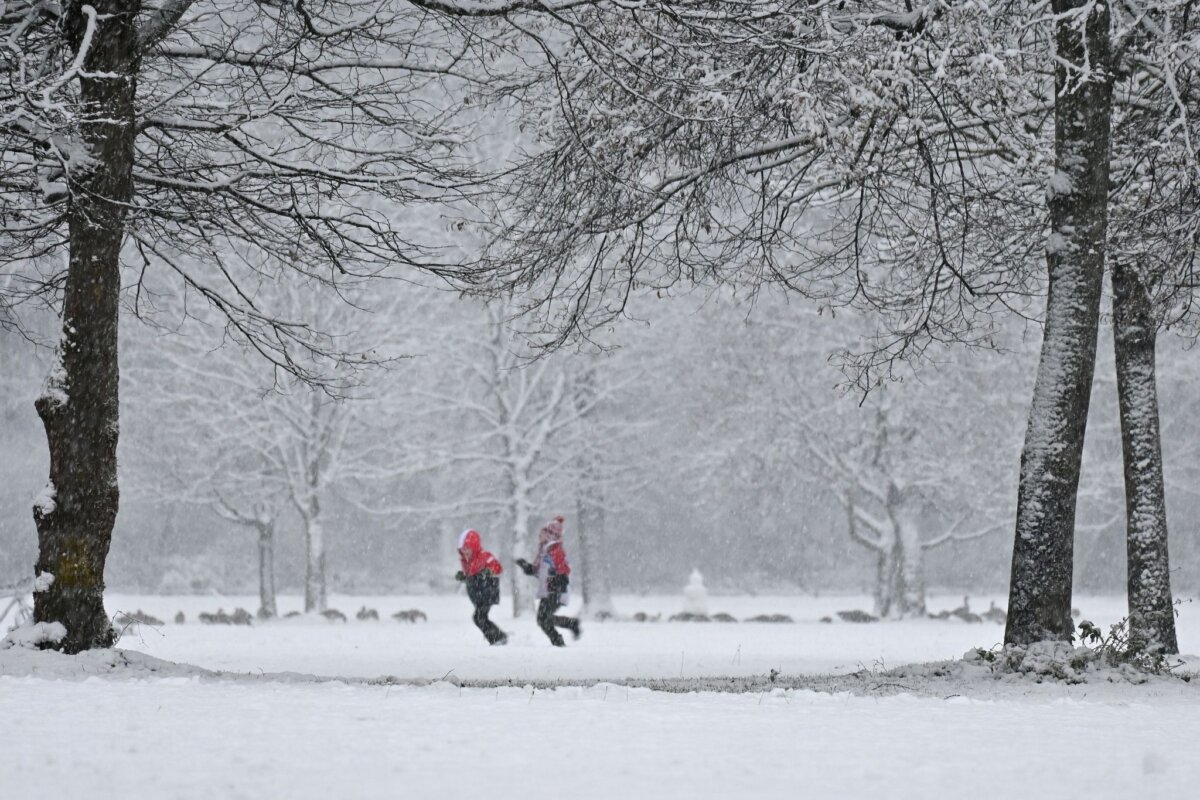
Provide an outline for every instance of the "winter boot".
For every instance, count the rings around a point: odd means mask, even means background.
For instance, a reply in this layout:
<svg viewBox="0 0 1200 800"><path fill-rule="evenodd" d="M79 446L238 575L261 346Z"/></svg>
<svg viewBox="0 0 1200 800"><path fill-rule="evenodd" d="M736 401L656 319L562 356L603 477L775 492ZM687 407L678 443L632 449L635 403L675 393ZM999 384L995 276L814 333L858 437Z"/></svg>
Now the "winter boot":
<svg viewBox="0 0 1200 800"><path fill-rule="evenodd" d="M507 634L492 622L485 632L489 645L506 645L508 640Z"/></svg>

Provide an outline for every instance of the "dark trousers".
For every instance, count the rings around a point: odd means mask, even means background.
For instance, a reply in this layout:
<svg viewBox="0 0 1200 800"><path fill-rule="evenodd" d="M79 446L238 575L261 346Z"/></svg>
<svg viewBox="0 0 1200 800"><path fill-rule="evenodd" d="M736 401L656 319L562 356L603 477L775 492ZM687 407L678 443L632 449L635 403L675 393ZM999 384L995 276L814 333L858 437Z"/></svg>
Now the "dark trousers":
<svg viewBox="0 0 1200 800"><path fill-rule="evenodd" d="M556 628L560 627L574 631L578 631L578 619L558 615L554 613L561 605L560 595L552 594L540 600L537 611L537 624L544 631L553 645L561 647L564 643L563 638Z"/></svg>
<svg viewBox="0 0 1200 800"><path fill-rule="evenodd" d="M491 603L475 604L475 611L473 617L474 624L479 628L487 640L489 644L494 644L506 638L504 632L493 622L489 618Z"/></svg>

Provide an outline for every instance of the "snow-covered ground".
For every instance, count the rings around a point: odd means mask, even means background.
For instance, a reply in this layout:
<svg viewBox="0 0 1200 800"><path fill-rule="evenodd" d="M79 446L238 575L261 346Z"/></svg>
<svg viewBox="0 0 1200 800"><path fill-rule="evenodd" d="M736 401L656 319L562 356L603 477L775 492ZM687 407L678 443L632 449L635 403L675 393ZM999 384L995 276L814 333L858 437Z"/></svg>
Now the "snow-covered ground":
<svg viewBox="0 0 1200 800"><path fill-rule="evenodd" d="M683 609L681 596L616 597L614 606L624 617L639 612L663 615L659 622L609 622L586 624L583 638L560 650L552 649L530 615L514 621L506 607L497 607L492 616L512 636L507 647L488 648L470 621L471 608L464 596L416 597L333 597L330 604L348 615L349 623L303 618L247 627L196 624L197 613L257 607L256 598L148 597L114 595L108 600L111 612L142 610L168 622L181 610L188 622L128 632L119 645L160 658L218 670L247 673L292 671L331 676L374 678L542 681L569 680L581 681L763 675L774 669L784 674L840 674L916 662L960 658L970 647L990 647L1003 640L1002 624L927 620L863 624L818 622L845 609L871 609L866 597L710 597L709 611L728 613L740 620L761 614L787 613L796 623L668 623L662 620ZM1125 615L1122 598L1082 598L1078 604L1083 616L1103 626ZM1200 604L1182 605L1179 639L1184 652L1200 653ZM425 612L427 623L401 624L389 618L394 611L413 607ZM382 622L357 622L353 614L364 605L379 611ZM930 598L930 611L959 606L962 596ZM300 598L281 598L281 614L300 608ZM973 609L984 611L993 598L979 597L970 600Z"/></svg>
<svg viewBox="0 0 1200 800"><path fill-rule="evenodd" d="M710 598L710 609L740 617L787 612L796 624L596 622L565 649L551 648L529 620L497 616L515 637L506 648L488 648L471 624L465 598L333 598L352 619L346 624L304 619L247 627L198 625L196 612L253 608L252 598L160 598L117 595L109 599L113 610L143 610L168 621L182 609L188 623L126 633L119 646L135 652L78 656L0 649L0 716L11 733L0 753L0 796L119 798L594 797L698 797L927 798L965 794L1029 797L1186 797L1200 779L1193 743L1200 737L1200 682L1063 686L1009 685L1004 690L892 686L864 695L767 688L738 694L657 692L615 684L622 679L712 677L844 673L961 656L969 647L994 645L1002 636L1001 625L927 621L869 624L819 623L838 609L865 607L863 598ZM1185 653L1200 651L1200 607L1183 606L1179 637ZM677 612L680 598L617 598L621 612ZM1080 611L1102 625L1122 615L1120 599L1081 599ZM426 623L404 624L386 618L395 610L416 607L430 616ZM356 622L352 613L364 604L379 610L384 622ZM367 682L387 675L436 682L419 686ZM512 678L513 687L476 688L453 683ZM524 685L558 680L582 685L546 690ZM225 671L220 677L158 659ZM933 599L933 610L959 604L956 597ZM317 681L305 675L339 676L345 680Z"/></svg>
<svg viewBox="0 0 1200 800"><path fill-rule="evenodd" d="M406 679L619 680L633 678L761 675L775 669L788 674L845 672L867 667L960 656L972 645L992 646L1003 636L1001 626L932 621L890 625L821 624L817 620L840 609L870 607L864 598L713 598L709 610L724 611L740 619L758 614L786 613L801 621L795 624L743 623L668 623L663 620L681 609L679 597L618 597L615 607L623 613L663 614L659 622L610 622L586 624L583 637L562 650L552 649L529 615L514 621L507 609L494 609L494 619L511 634L508 647L489 648L470 620L471 608L465 597L331 598L331 605L344 611L351 620L343 624L308 618L250 627L195 625L196 612L256 606L252 599L117 597L111 601L112 609L143 610L169 621L181 609L189 621L183 626L168 624L157 630L142 628L122 639L121 646L162 658L226 671L259 673L285 671L367 678L388 675ZM429 616L426 623L400 624L389 617L395 610L417 608ZM353 614L364 605L379 610L382 622L358 623ZM280 612L299 605L299 598L288 598Z"/></svg>
<svg viewBox="0 0 1200 800"><path fill-rule="evenodd" d="M275 683L226 685L191 679L63 682L0 678L0 705L9 737L0 752L0 781L6 797L169 798L610 798L928 798L973 796L1037 798L1188 797L1200 780L1200 762L1193 751L1200 727L1197 705L1120 705L1066 699L1048 704L892 697L879 699L805 692L677 695L607 685L549 691L462 689L446 684L420 688Z"/></svg>

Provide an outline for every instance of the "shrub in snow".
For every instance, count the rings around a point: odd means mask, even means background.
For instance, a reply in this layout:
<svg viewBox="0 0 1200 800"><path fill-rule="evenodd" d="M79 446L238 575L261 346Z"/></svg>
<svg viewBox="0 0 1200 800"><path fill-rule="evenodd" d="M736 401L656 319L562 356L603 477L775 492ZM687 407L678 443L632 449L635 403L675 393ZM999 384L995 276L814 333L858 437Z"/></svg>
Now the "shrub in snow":
<svg viewBox="0 0 1200 800"><path fill-rule="evenodd" d="M175 616L174 619L175 624L184 624L186 620L184 613L181 609Z"/></svg>
<svg viewBox="0 0 1200 800"><path fill-rule="evenodd" d="M746 619L745 622L776 623L792 623L793 619L789 615L783 614L760 614Z"/></svg>
<svg viewBox="0 0 1200 800"><path fill-rule="evenodd" d="M1173 669L1180 662L1172 663L1160 643L1142 641L1131 635L1128 616L1110 627L1108 635L1104 635L1094 624L1087 620L1081 621L1078 626L1080 640L1106 665L1115 667L1130 665L1142 672L1153 674L1159 674Z"/></svg>
<svg viewBox="0 0 1200 800"><path fill-rule="evenodd" d="M1183 662L1171 662L1160 646L1140 646L1130 640L1128 620L1124 619L1111 627L1106 636L1092 622L1085 620L1079 624L1080 645L1064 642L1039 642L1024 646L1011 645L995 650L974 649L964 655L963 662L988 667L992 673L1031 676L1041 680L1047 678L1072 683L1083 683L1096 678L1113 681L1145 682L1150 676L1168 673Z"/></svg>
<svg viewBox="0 0 1200 800"><path fill-rule="evenodd" d="M335 621L346 622L348 617L337 609L330 608L320 612L320 614L330 621Z"/></svg>
<svg viewBox="0 0 1200 800"><path fill-rule="evenodd" d="M400 610L391 616L398 621L413 623L420 621L427 621L427 616L423 612L417 609Z"/></svg>
<svg viewBox="0 0 1200 800"><path fill-rule="evenodd" d="M738 621L732 615L723 612L719 612L711 616L711 620L715 622L728 623L733 623Z"/></svg>
<svg viewBox="0 0 1200 800"><path fill-rule="evenodd" d="M710 618L705 614L699 613L684 612L682 613L673 615L669 617L668 621L673 622L709 622Z"/></svg>
<svg viewBox="0 0 1200 800"><path fill-rule="evenodd" d="M356 614L356 619L360 621L379 621L379 616L377 609L368 608L364 605Z"/></svg>
<svg viewBox="0 0 1200 800"><path fill-rule="evenodd" d="M0 642L0 649L7 649L17 647L32 649L38 649L47 644L58 644L68 634L65 626L58 622L39 622L37 623L27 623L19 626L10 631Z"/></svg>
<svg viewBox="0 0 1200 800"><path fill-rule="evenodd" d="M856 609L836 612L837 616L845 622L862 623L876 622L879 618L866 612Z"/></svg>

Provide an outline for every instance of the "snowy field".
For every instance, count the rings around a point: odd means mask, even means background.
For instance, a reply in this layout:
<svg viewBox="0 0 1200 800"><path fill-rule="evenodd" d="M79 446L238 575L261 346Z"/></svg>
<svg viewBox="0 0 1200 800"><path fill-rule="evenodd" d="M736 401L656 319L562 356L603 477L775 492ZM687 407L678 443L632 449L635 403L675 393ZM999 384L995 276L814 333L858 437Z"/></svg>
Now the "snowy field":
<svg viewBox="0 0 1200 800"><path fill-rule="evenodd" d="M857 694L770 688L732 695L707 691L671 693L617 685L620 680L698 678L826 675L958 657L971 647L998 643L1001 625L926 621L868 624L818 622L839 609L867 607L864 598L711 598L709 608L742 618L761 613L789 613L796 624L594 623L564 649L551 648L530 620L496 616L514 638L507 648L488 648L470 622L464 597L331 598L352 619L346 624L304 618L248 627L197 625L197 612L255 606L252 598L170 598L114 595L111 610L142 610L169 621L182 609L189 621L127 633L120 643L130 654L97 653L77 658L26 651L0 651L0 716L13 733L0 751L0 797L177 798L705 797L926 798L978 794L1034 798L1187 797L1200 779L1193 743L1200 737L1200 682L995 687L886 687ZM619 612L675 613L680 598L618 597ZM1200 606L1183 605L1179 637L1184 652L1200 652ZM1121 616L1120 599L1084 599L1078 601L1082 614L1103 625ZM430 619L407 625L387 618L405 608L420 608ZM362 605L378 609L384 622L356 622L352 615ZM435 682L420 686L370 683L384 676ZM515 686L482 689L455 683L508 680ZM932 599L932 610L957 606L962 597ZM222 671L220 677L155 659ZM580 684L550 689L534 687L557 681ZM986 609L988 598L971 598L976 611Z"/></svg>
<svg viewBox="0 0 1200 800"><path fill-rule="evenodd" d="M620 615L661 614L660 622L611 622L586 624L583 638L562 649L552 649L530 616L513 621L506 605L495 608L492 616L511 636L508 647L488 648L470 620L471 607L464 596L408 597L332 597L329 605L346 613L349 623L330 623L323 619L301 618L248 627L195 624L198 612L257 607L256 598L148 597L114 595L109 601L110 612L142 610L167 621L183 610L188 623L129 631L119 645L170 661L192 664L215 670L246 673L297 672L328 676L373 678L541 681L572 680L584 681L766 675L773 669L783 674L835 674L892 667L908 663L959 658L971 647L989 648L1003 640L1002 624L927 620L866 624L818 622L842 609L870 609L870 598L853 596L803 597L710 597L709 612L725 612L740 620L760 614L788 614L796 624L742 623L669 623L664 621L683 607L680 596L618 596L613 603ZM1124 598L1083 598L1077 604L1083 616L1105 627L1125 616ZM1184 603L1181 611L1179 637L1183 653L1200 653L1200 604ZM389 618L396 610L416 608L428 615L428 622L405 625ZM931 613L961 605L962 595L929 599ZM364 605L379 612L382 622L357 622L353 614ZM1003 605L1006 598L972 597L971 608L984 611L993 600ZM301 608L299 597L280 598L280 613Z"/></svg>

